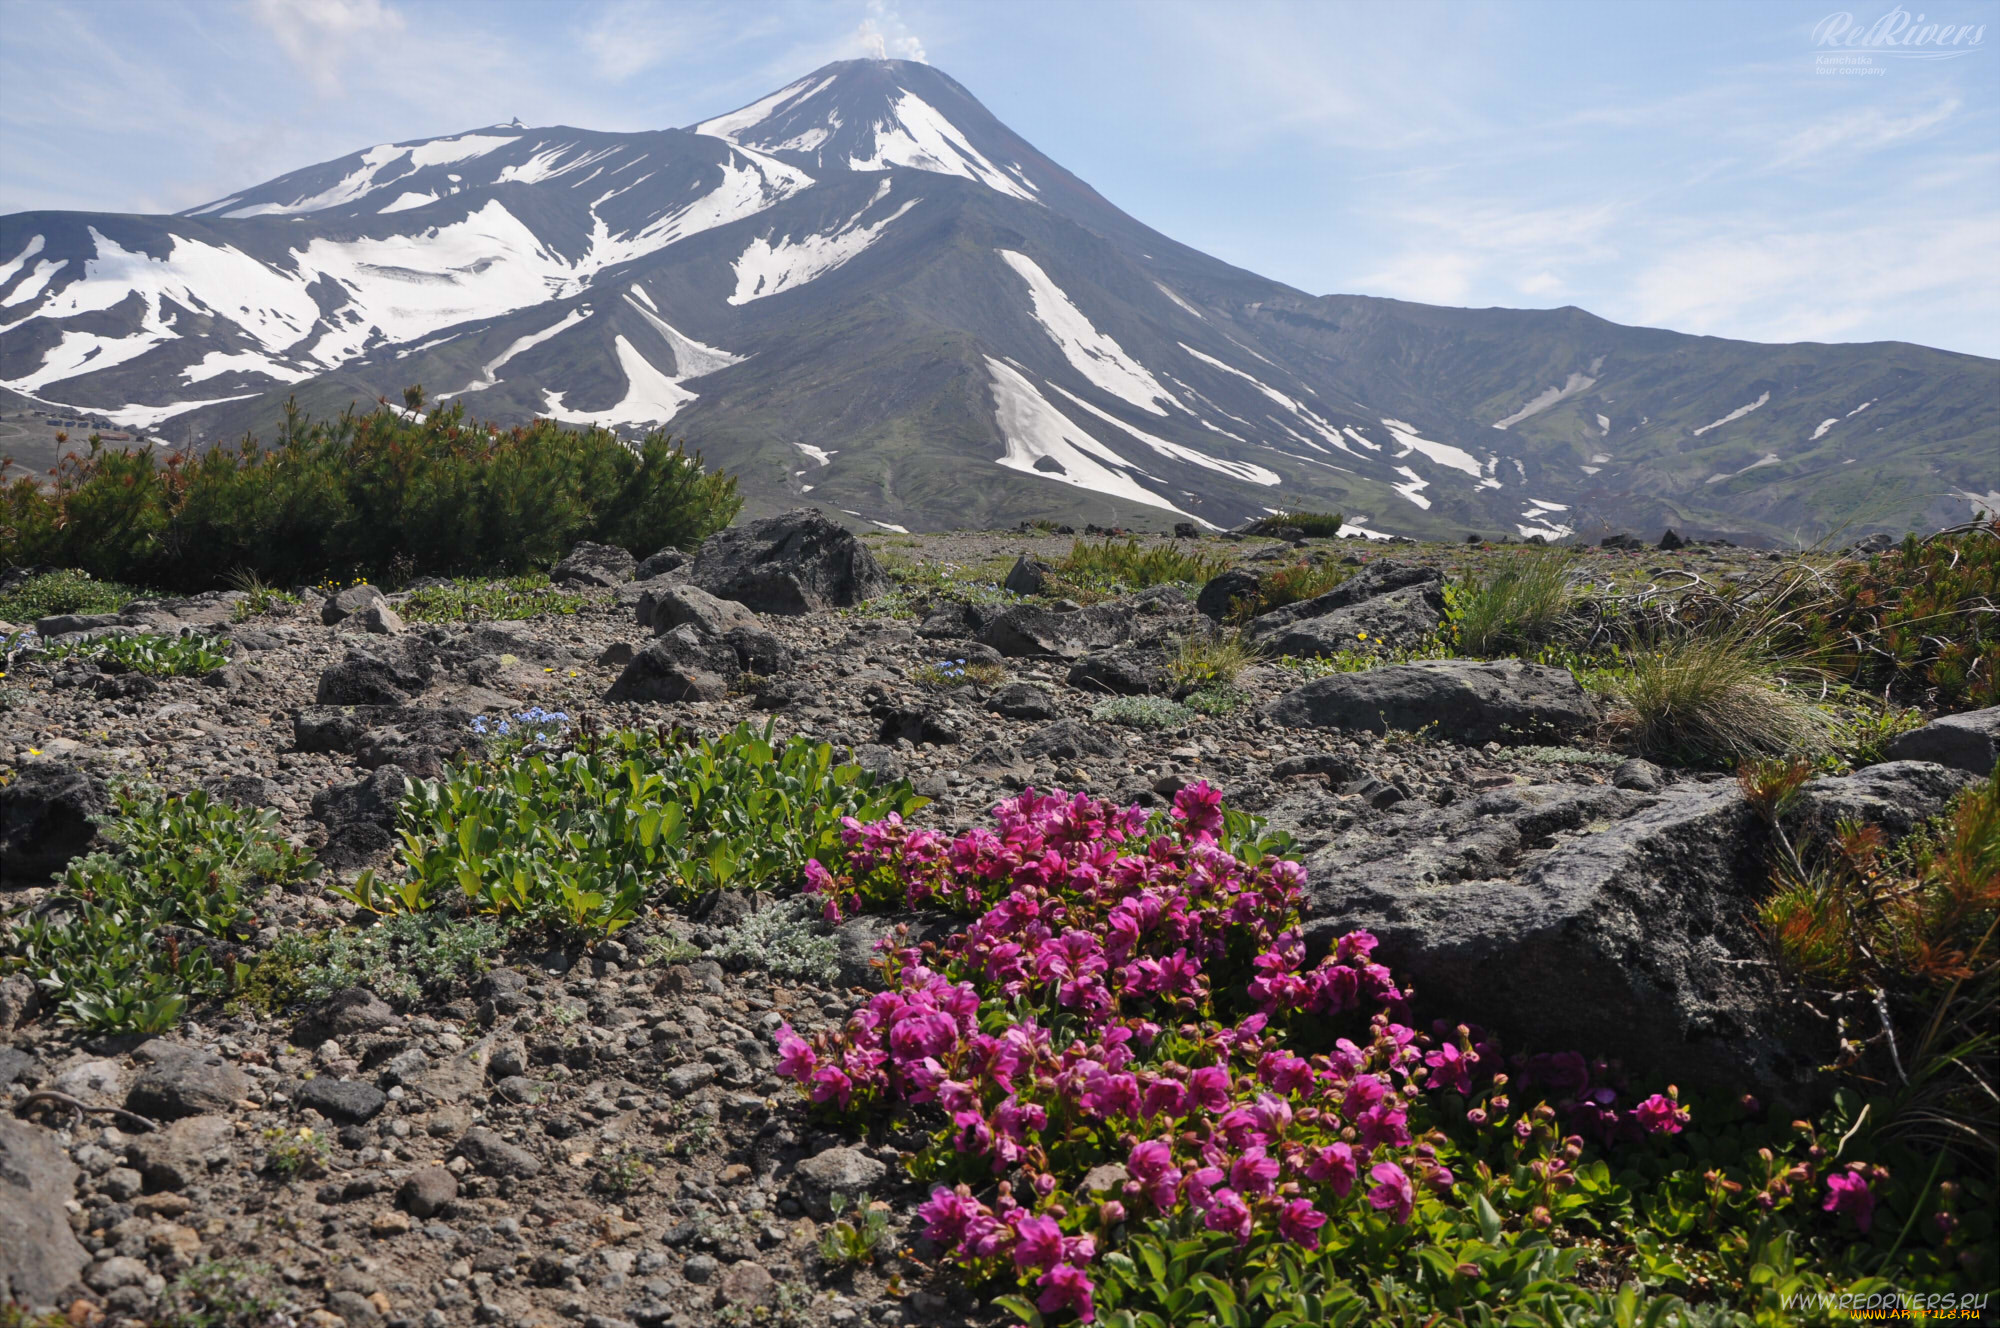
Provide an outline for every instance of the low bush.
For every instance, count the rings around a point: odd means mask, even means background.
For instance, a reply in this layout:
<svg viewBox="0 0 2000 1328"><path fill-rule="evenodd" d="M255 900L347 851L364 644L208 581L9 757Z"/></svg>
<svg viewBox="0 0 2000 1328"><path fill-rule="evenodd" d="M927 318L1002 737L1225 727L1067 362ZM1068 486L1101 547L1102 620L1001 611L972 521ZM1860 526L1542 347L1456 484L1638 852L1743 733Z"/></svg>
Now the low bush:
<svg viewBox="0 0 2000 1328"><path fill-rule="evenodd" d="M238 946L258 927L256 903L268 887L306 879L315 868L279 835L275 810L245 811L196 793L164 798L145 790L119 789L101 829L114 848L72 861L51 902L10 919L0 966L29 973L63 1020L95 1031L159 1032L176 1024L192 996L220 994L233 982Z"/></svg>
<svg viewBox="0 0 2000 1328"><path fill-rule="evenodd" d="M1447 589L1447 622L1453 645L1461 655L1484 658L1532 648L1554 637L1573 598L1572 576L1578 556L1566 548L1507 553Z"/></svg>
<svg viewBox="0 0 2000 1328"><path fill-rule="evenodd" d="M1754 632L1740 629L1705 629L1673 635L1652 649L1636 651L1617 692L1623 707L1618 719L1633 745L1644 755L1672 763L1723 768L1763 757L1794 753L1819 754L1830 747L1831 720L1796 691L1787 688Z"/></svg>
<svg viewBox="0 0 2000 1328"><path fill-rule="evenodd" d="M115 666L113 671L134 672L154 676L200 676L228 664L228 640L195 635L173 636L150 633L104 635L72 643L59 641L45 648L44 653L51 659L88 658Z"/></svg>
<svg viewBox="0 0 2000 1328"><path fill-rule="evenodd" d="M838 853L841 819L906 813L925 803L903 781L881 786L860 767L835 763L831 747L796 737L776 745L771 730L742 725L719 737L695 739L680 729L581 734L553 746L537 743L451 769L441 780L412 782L400 807L401 865L388 879L370 872L335 893L379 914L420 913L448 905L559 932L610 932L627 925L650 896L682 902L713 889L760 889L799 879L809 858Z"/></svg>
<svg viewBox="0 0 2000 1328"><path fill-rule="evenodd" d="M1256 657L1237 632L1212 634L1192 634L1181 639L1169 667L1169 676L1177 693L1228 688Z"/></svg>
<svg viewBox="0 0 2000 1328"><path fill-rule="evenodd" d="M827 934L810 900L803 896L793 896L770 904L723 931L715 948L715 957L725 965L760 968L776 976L831 983L839 976L838 944L832 935Z"/></svg>
<svg viewBox="0 0 2000 1328"><path fill-rule="evenodd" d="M1345 522L1344 514L1337 513L1329 514L1298 510L1263 516L1250 525L1245 533L1256 535L1272 535L1289 528L1299 530L1309 537L1320 538L1337 538Z"/></svg>
<svg viewBox="0 0 2000 1328"><path fill-rule="evenodd" d="M81 569L66 569L31 576L0 596L0 621L28 624L42 617L63 614L96 614L115 613L143 592L122 583L97 580Z"/></svg>
<svg viewBox="0 0 2000 1328"><path fill-rule="evenodd" d="M1767 1119L1751 1100L1689 1108L1674 1091L1631 1090L1613 1067L1568 1052L1509 1055L1472 1024L1406 1025L1410 993L1373 957L1375 938L1354 931L1309 967L1299 926L1305 871L1201 783L1162 814L1030 790L996 808L997 825L952 840L895 822L848 827L846 864L809 876L830 909L948 907L972 919L948 940L883 956L884 992L811 1041L777 1029L778 1067L828 1119L859 1129L893 1113L926 1139L905 1165L933 1190L919 1211L928 1236L982 1293L1029 1325L1060 1316L1132 1328L1188 1323L1543 1325L1787 1322L1786 1296L1851 1289L1955 1292L1992 1281L1992 1193L1981 1173L1875 1136L1852 1099L1820 1122Z"/></svg>
<svg viewBox="0 0 2000 1328"><path fill-rule="evenodd" d="M441 999L455 986L486 971L511 938L507 926L490 918L454 918L434 913L394 915L369 926L314 935L287 934L261 953L242 984L239 1000L250 1008L273 1012L299 1002L321 1001L346 987L365 985L386 1000L406 1007L426 997Z"/></svg>
<svg viewBox="0 0 2000 1328"><path fill-rule="evenodd" d="M1108 538L1098 543L1076 539L1069 554L1056 567L1057 586L1072 585L1099 592L1128 591L1175 583L1201 584L1227 568L1227 558L1181 547L1180 543L1164 542L1146 545L1135 539L1119 541Z"/></svg>
<svg viewBox="0 0 2000 1328"><path fill-rule="evenodd" d="M417 419L387 408L330 422L309 420L291 407L275 442L267 448L254 439L197 453L110 449L94 438L87 453L65 457L48 489L24 478L0 490L0 564L49 563L83 568L93 575L179 590L213 589L233 573L250 572L278 585L302 585L324 575L353 573L396 580L419 574L519 572L552 564L581 539L650 552L670 544L690 547L731 520L740 507L733 478L710 472L661 431L634 448L604 429L572 429L546 419L509 429L469 422L458 402Z"/></svg>
<svg viewBox="0 0 2000 1328"><path fill-rule="evenodd" d="M431 583L411 591L397 610L409 622L472 622L526 619L550 614L573 615L588 601L584 595L565 592L552 585L544 573L531 573L499 580L471 577Z"/></svg>
<svg viewBox="0 0 2000 1328"><path fill-rule="evenodd" d="M1255 594L1239 596L1232 602L1228 616L1230 622L1241 623L1284 606L1314 598L1335 588L1350 577L1354 569L1335 562L1310 563L1302 561L1270 572L1261 579Z"/></svg>

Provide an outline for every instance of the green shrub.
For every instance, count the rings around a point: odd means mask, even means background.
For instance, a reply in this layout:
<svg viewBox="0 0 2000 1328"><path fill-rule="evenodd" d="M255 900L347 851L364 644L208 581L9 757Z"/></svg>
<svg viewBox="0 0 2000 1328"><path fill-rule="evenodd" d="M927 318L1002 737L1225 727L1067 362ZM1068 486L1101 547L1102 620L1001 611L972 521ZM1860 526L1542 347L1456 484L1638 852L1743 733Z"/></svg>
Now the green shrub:
<svg viewBox="0 0 2000 1328"><path fill-rule="evenodd" d="M119 612L126 603L142 594L136 588L121 583L96 580L87 572L77 569L65 569L31 577L0 597L0 620L26 624L42 617L61 614L98 614Z"/></svg>
<svg viewBox="0 0 2000 1328"><path fill-rule="evenodd" d="M105 635L73 643L59 641L44 651L52 659L82 658L110 662L122 670L154 676L198 676L227 665L228 640L198 636L172 636L149 633Z"/></svg>
<svg viewBox="0 0 2000 1328"><path fill-rule="evenodd" d="M1099 591L1137 590L1159 585L1180 583L1197 584L1207 581L1228 567L1226 558L1189 550L1169 541L1145 546L1135 539L1116 541L1108 538L1096 544L1080 539L1074 542L1071 552L1056 568L1057 583Z"/></svg>
<svg viewBox="0 0 2000 1328"><path fill-rule="evenodd" d="M1308 537L1321 538L1337 538L1345 522L1344 515L1339 513L1326 514L1299 510L1263 516L1252 524L1245 533L1256 535L1271 535L1288 528L1300 530Z"/></svg>
<svg viewBox="0 0 2000 1328"><path fill-rule="evenodd" d="M1240 689L1228 686L1210 686L1189 693L1181 698L1181 704L1199 714L1219 717L1234 713L1250 702L1250 695Z"/></svg>
<svg viewBox="0 0 2000 1328"><path fill-rule="evenodd" d="M212 589L233 572L251 572L276 584L300 585L332 573L377 576L521 571L548 566L584 539L650 552L670 543L690 547L731 520L741 506L732 477L709 473L663 432L652 433L635 450L604 429L571 429L546 419L506 430L467 422L461 403L414 420L388 408L329 422L308 420L291 407L273 446L250 440L197 453L110 449L94 439L88 454L65 458L48 490L24 478L0 491L0 562L69 564L103 576L181 590Z"/></svg>
<svg viewBox="0 0 2000 1328"><path fill-rule="evenodd" d="M205 1260L181 1272L167 1287L154 1322L162 1328L262 1328L289 1303L281 1285L269 1267L240 1259Z"/></svg>
<svg viewBox="0 0 2000 1328"><path fill-rule="evenodd" d="M1644 755L1672 763L1725 767L1767 756L1799 753L1816 754L1830 747L1830 720L1797 692L1787 689L1753 629L1710 629L1675 635L1654 649L1636 652L1618 693L1625 709L1620 717L1634 746Z"/></svg>
<svg viewBox="0 0 2000 1328"><path fill-rule="evenodd" d="M1090 714L1094 721L1144 729L1161 730L1185 727L1197 718L1197 711L1165 697L1153 696L1122 696L1097 706Z"/></svg>
<svg viewBox="0 0 2000 1328"><path fill-rule="evenodd" d="M499 580L470 577L425 586L411 592L399 607L399 614L409 622L468 622L527 619L549 614L574 615L587 601L587 596L565 592L554 587L544 573L532 573Z"/></svg>
<svg viewBox="0 0 2000 1328"><path fill-rule="evenodd" d="M1254 660L1255 655L1238 633L1195 634L1182 638L1169 665L1169 675L1177 691L1196 691L1226 688L1235 682L1242 670Z"/></svg>
<svg viewBox="0 0 2000 1328"><path fill-rule="evenodd" d="M1506 554L1449 589L1447 619L1457 653L1477 659L1530 648L1550 639L1559 628L1573 596L1570 578L1578 555L1566 548Z"/></svg>
<svg viewBox="0 0 2000 1328"><path fill-rule="evenodd" d="M399 809L404 868L393 882L367 872L340 896L377 913L422 912L451 903L561 932L609 932L629 924L649 896L685 901L714 888L759 889L799 880L808 859L841 856L840 818L907 814L925 803L902 781L882 787L859 766L835 764L831 747L796 737L775 746L769 724L762 733L742 724L726 735L696 740L679 730L586 735L566 753L529 747L512 756L456 767L439 781L413 781Z"/></svg>
<svg viewBox="0 0 2000 1328"><path fill-rule="evenodd" d="M269 886L307 879L314 868L277 833L278 812L240 810L196 792L169 798L114 789L114 809L101 826L114 851L90 854L71 863L51 903L11 923L0 966L29 973L64 1020L97 1031L159 1032L176 1024L192 996L218 993L227 986L235 949L256 927L255 903Z"/></svg>

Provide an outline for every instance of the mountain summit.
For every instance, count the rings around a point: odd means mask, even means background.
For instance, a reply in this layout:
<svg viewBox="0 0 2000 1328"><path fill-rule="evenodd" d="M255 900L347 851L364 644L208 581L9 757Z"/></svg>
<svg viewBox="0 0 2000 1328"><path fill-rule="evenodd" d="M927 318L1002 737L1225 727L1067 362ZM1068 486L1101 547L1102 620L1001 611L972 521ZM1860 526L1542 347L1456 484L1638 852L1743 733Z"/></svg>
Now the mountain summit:
<svg viewBox="0 0 2000 1328"><path fill-rule="evenodd" d="M1188 249L1127 216L997 120L959 83L925 64L865 59L829 65L746 106L683 129L624 134L513 123L358 151L168 217L36 211L0 218L0 385L38 404L195 440L268 429L287 398L329 412L417 384L501 423L544 415L636 433L668 425L742 478L754 512L810 500L890 528L1007 524L1031 517L1223 525L1283 507L1339 508L1362 533L1560 535L1587 523L1759 536L1941 524L2000 504L2000 362L1902 344L1769 346L1618 326L1580 311L1459 310L1352 296L1311 296Z"/></svg>

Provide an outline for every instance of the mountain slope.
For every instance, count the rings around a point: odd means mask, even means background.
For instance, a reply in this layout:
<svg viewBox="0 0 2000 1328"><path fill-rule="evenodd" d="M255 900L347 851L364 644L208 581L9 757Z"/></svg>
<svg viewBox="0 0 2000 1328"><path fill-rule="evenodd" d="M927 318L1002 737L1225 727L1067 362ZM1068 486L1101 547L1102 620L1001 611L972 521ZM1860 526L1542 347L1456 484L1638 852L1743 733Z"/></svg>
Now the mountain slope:
<svg viewBox="0 0 2000 1328"><path fill-rule="evenodd" d="M627 134L509 125L364 150L169 217L34 212L0 218L0 387L184 441L267 429L290 396L309 410L333 411L417 384L502 423L545 414L637 433L666 424L742 477L753 512L809 498L885 526L990 525L1043 516L1153 525L1188 518L1219 526L1284 506L1338 507L1368 533L1558 535L1589 523L1763 536L1905 528L2000 503L2000 364L1904 344L1766 346L1617 326L1579 311L1460 310L1348 296L1312 297L1210 258L1145 228L1011 132L950 77L918 63L858 60L829 66L748 106L683 129Z"/></svg>

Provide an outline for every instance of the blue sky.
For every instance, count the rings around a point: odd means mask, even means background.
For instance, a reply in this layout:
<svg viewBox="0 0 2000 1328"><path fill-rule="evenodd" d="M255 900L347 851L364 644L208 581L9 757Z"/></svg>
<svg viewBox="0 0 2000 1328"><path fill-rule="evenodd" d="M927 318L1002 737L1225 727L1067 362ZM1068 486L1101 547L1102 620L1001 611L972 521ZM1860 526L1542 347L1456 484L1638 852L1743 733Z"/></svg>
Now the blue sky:
<svg viewBox="0 0 2000 1328"><path fill-rule="evenodd" d="M1139 0L769 0L759 3L514 0L6 0L0 32L0 213L39 208L170 212L374 143L433 136L510 118L623 131L681 125L736 107L832 59L878 53L927 60L959 79L1000 118L1139 219L1188 244L1314 293L1358 292L1455 305L1579 306L1616 321L1758 340L1900 340L2000 356L2000 1L1925 0L1904 21L1995 29L1948 59L1885 48L1815 46L1815 26L1841 12L1862 32L1899 8L1892 0L1453 4ZM1856 74L1825 73L1827 54L1867 59Z"/></svg>

